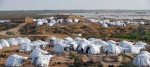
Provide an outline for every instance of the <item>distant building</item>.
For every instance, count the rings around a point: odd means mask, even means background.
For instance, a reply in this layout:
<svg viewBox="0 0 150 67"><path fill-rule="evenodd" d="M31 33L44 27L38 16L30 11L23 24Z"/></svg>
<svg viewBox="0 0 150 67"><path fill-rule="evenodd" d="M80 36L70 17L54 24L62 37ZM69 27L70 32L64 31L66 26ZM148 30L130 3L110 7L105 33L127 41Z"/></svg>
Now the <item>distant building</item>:
<svg viewBox="0 0 150 67"><path fill-rule="evenodd" d="M10 22L11 20L11 22L22 23L29 23L33 22L33 18L29 17L21 17L17 18L11 18Z"/></svg>

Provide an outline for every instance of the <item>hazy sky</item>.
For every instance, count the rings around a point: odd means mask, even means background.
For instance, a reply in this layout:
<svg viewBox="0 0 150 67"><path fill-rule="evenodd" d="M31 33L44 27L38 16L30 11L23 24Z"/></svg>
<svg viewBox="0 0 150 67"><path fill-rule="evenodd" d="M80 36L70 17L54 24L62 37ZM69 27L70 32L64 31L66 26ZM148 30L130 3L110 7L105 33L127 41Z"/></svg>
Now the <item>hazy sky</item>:
<svg viewBox="0 0 150 67"><path fill-rule="evenodd" d="M137 10L141 9L146 10L150 10L150 0L0 0L0 10L46 10L61 9L59 10L64 9L128 9Z"/></svg>

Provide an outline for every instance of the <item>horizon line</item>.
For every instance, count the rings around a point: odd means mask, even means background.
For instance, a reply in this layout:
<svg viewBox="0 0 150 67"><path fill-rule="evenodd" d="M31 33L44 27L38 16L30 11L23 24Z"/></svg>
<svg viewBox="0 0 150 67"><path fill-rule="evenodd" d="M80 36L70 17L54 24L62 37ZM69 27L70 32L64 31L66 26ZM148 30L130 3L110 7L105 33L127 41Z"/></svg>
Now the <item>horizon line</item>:
<svg viewBox="0 0 150 67"><path fill-rule="evenodd" d="M58 10L56 11L65 10L63 11L68 10L128 10L131 11L129 10L133 11L136 10L134 11L138 10L137 11L139 10L144 11L150 11L150 9L37 9L31 10L33 9L29 10L31 9L27 10L0 10L1 11L40 11L44 10L42 11L47 10L47 11L52 10L53 11Z"/></svg>

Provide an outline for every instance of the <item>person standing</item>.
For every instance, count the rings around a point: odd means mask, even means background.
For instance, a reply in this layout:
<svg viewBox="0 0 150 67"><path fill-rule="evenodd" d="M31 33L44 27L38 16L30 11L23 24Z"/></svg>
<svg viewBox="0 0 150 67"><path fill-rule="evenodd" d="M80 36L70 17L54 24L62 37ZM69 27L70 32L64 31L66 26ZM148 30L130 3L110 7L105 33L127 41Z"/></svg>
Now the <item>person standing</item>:
<svg viewBox="0 0 150 67"><path fill-rule="evenodd" d="M106 57L108 56L108 51L109 50L105 51Z"/></svg>

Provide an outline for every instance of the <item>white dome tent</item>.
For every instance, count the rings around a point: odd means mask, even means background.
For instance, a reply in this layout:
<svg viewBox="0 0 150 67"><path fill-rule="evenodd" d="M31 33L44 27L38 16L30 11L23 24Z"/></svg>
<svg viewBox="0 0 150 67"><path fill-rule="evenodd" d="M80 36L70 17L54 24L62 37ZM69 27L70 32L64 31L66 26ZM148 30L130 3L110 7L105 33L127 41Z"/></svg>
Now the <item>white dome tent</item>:
<svg viewBox="0 0 150 67"><path fill-rule="evenodd" d="M128 52L126 51L131 52L133 50L131 49L135 49L131 47L135 47L134 46L132 42L129 42L124 40L120 42L119 45L122 49L122 51Z"/></svg>
<svg viewBox="0 0 150 67"><path fill-rule="evenodd" d="M100 49L104 49L107 45L110 45L105 41L99 40L96 44Z"/></svg>
<svg viewBox="0 0 150 67"><path fill-rule="evenodd" d="M30 43L23 43L22 45L21 43L20 50L20 51L25 52L33 50L32 49L30 45Z"/></svg>
<svg viewBox="0 0 150 67"><path fill-rule="evenodd" d="M32 46L40 48L45 48L48 43L49 42L40 41L42 40L38 40L36 41L32 41L31 44L34 44Z"/></svg>
<svg viewBox="0 0 150 67"><path fill-rule="evenodd" d="M73 38L69 37L65 37L64 40L71 41L73 41Z"/></svg>
<svg viewBox="0 0 150 67"><path fill-rule="evenodd" d="M10 46L7 40L3 39L2 40L1 38L0 43L3 47L10 47Z"/></svg>
<svg viewBox="0 0 150 67"><path fill-rule="evenodd" d="M37 57L42 55L46 55L50 53L49 52L42 50L38 48L36 48L32 50L29 56L31 58Z"/></svg>
<svg viewBox="0 0 150 67"><path fill-rule="evenodd" d="M59 19L56 21L60 23L64 22L64 19Z"/></svg>
<svg viewBox="0 0 150 67"><path fill-rule="evenodd" d="M133 47L128 47L127 53L128 52L133 54L137 54L140 53L141 48L140 47L132 46Z"/></svg>
<svg viewBox="0 0 150 67"><path fill-rule="evenodd" d="M135 46L140 47L143 49L147 48L145 47L149 45L143 42L139 41L135 43Z"/></svg>
<svg viewBox="0 0 150 67"><path fill-rule="evenodd" d="M84 50L84 48L89 44L83 43L82 43L78 45L77 50L80 51Z"/></svg>
<svg viewBox="0 0 150 67"><path fill-rule="evenodd" d="M14 39L18 42L16 43L20 44L25 43L25 40L23 39L24 38L18 37Z"/></svg>
<svg viewBox="0 0 150 67"><path fill-rule="evenodd" d="M52 26L57 23L53 18L48 24L48 26Z"/></svg>
<svg viewBox="0 0 150 67"><path fill-rule="evenodd" d="M11 47L12 46L18 45L17 40L16 42L15 38L11 38L7 39L7 41Z"/></svg>
<svg viewBox="0 0 150 67"><path fill-rule="evenodd" d="M19 56L19 55L14 54L10 56L6 59L5 64L6 67L19 67L24 63L24 59L25 61L28 57Z"/></svg>
<svg viewBox="0 0 150 67"><path fill-rule="evenodd" d="M40 56L34 57L31 62L32 64L37 66L40 67L47 67L49 64L51 57L54 57L51 55L42 55Z"/></svg>
<svg viewBox="0 0 150 67"><path fill-rule="evenodd" d="M148 67L150 66L150 56L149 58L150 54L150 53L146 51L143 52L143 51L135 57L132 63L135 65L141 66Z"/></svg>
<svg viewBox="0 0 150 67"><path fill-rule="evenodd" d="M102 23L102 26L107 28L109 26L105 23Z"/></svg>
<svg viewBox="0 0 150 67"><path fill-rule="evenodd" d="M39 22L38 20L37 25L43 25L44 22L40 21Z"/></svg>
<svg viewBox="0 0 150 67"><path fill-rule="evenodd" d="M67 22L73 22L73 20L71 19L66 19Z"/></svg>
<svg viewBox="0 0 150 67"><path fill-rule="evenodd" d="M122 50L121 49L120 47L113 44L109 44L111 45L107 45L104 49L104 51L108 51L108 53L119 54L120 54Z"/></svg>
<svg viewBox="0 0 150 67"><path fill-rule="evenodd" d="M71 48L74 50L76 50L78 46L78 44L74 41L69 44L70 46L71 44Z"/></svg>
<svg viewBox="0 0 150 67"><path fill-rule="evenodd" d="M35 41L41 46L43 47L41 48L45 48L47 45L49 43L44 41L40 40Z"/></svg>
<svg viewBox="0 0 150 67"><path fill-rule="evenodd" d="M88 45L84 48L84 52L90 54L96 54L100 53L100 50L97 46L93 45Z"/></svg>
<svg viewBox="0 0 150 67"><path fill-rule="evenodd" d="M63 42L64 40L57 38L56 38L54 42L54 46L57 44L63 44Z"/></svg>
<svg viewBox="0 0 150 67"><path fill-rule="evenodd" d="M131 47L134 46L133 43L132 43L124 40L120 42L119 45L120 47L125 48Z"/></svg>
<svg viewBox="0 0 150 67"><path fill-rule="evenodd" d="M48 39L48 43L51 45L54 45L54 41L56 40L56 37L52 37Z"/></svg>
<svg viewBox="0 0 150 67"><path fill-rule="evenodd" d="M31 40L29 38L25 37L23 38L26 44L27 43L31 43Z"/></svg>
<svg viewBox="0 0 150 67"><path fill-rule="evenodd" d="M112 40L108 40L107 43L110 44L117 44L117 42Z"/></svg>
<svg viewBox="0 0 150 67"><path fill-rule="evenodd" d="M53 52L60 53L64 52L64 48L65 48L63 44L62 45L60 44L56 44L52 50Z"/></svg>
<svg viewBox="0 0 150 67"><path fill-rule="evenodd" d="M142 21L138 24L143 24L144 25L146 23Z"/></svg>
<svg viewBox="0 0 150 67"><path fill-rule="evenodd" d="M46 25L50 26L54 26L56 24L54 23L49 23Z"/></svg>
<svg viewBox="0 0 150 67"><path fill-rule="evenodd" d="M43 25L44 21L43 23L42 19L37 19L37 25Z"/></svg>
<svg viewBox="0 0 150 67"><path fill-rule="evenodd" d="M79 22L81 20L77 19L74 19L74 22Z"/></svg>

